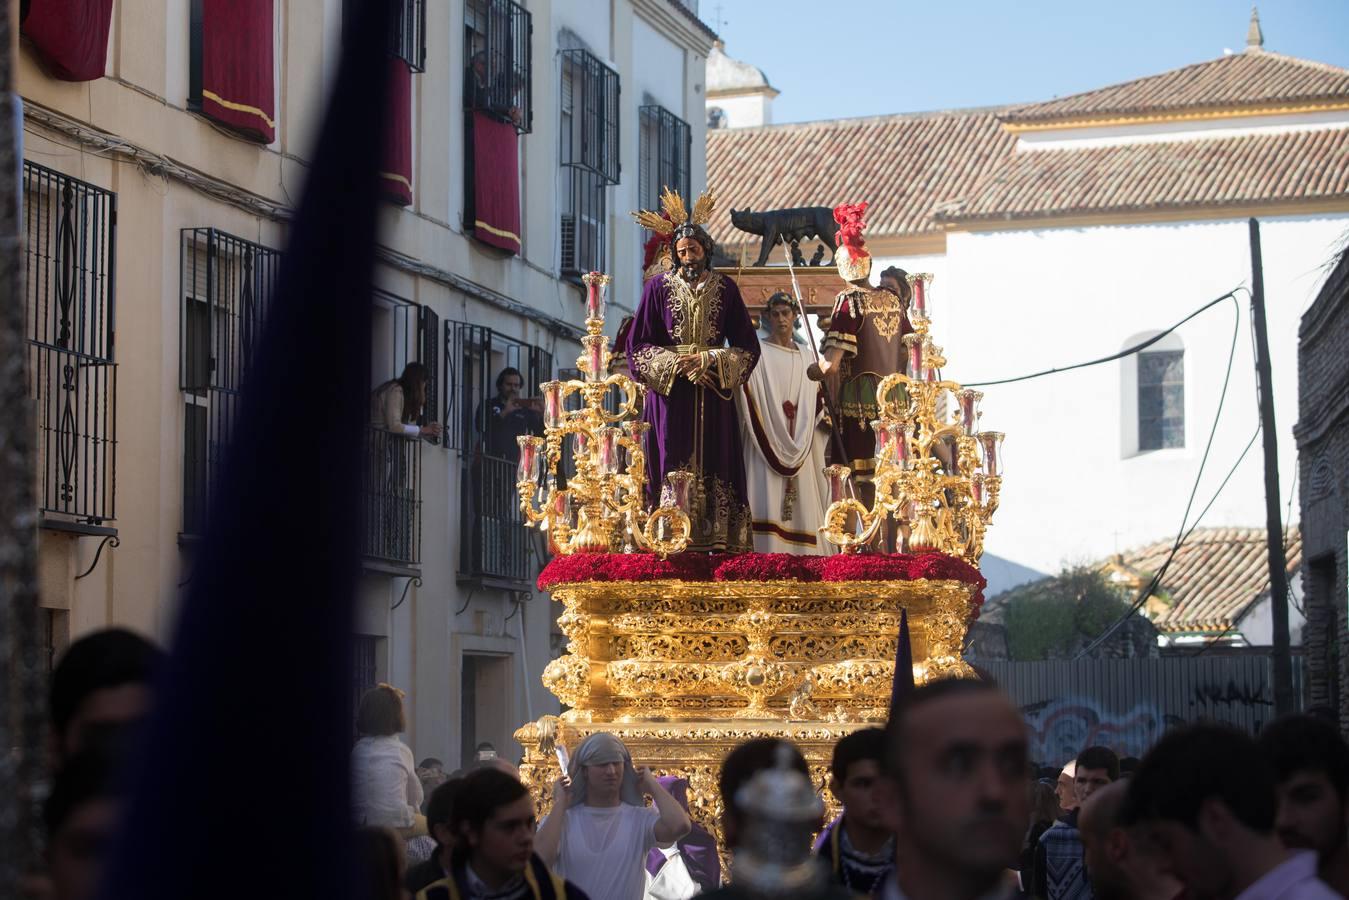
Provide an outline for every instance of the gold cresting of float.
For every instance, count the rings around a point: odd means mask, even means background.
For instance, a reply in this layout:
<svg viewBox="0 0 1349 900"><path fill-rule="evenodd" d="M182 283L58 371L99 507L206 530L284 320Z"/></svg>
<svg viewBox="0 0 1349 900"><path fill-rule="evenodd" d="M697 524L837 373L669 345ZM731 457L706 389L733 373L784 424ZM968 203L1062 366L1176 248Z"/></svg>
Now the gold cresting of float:
<svg viewBox="0 0 1349 900"><path fill-rule="evenodd" d="M547 532L559 556L582 552L652 552L664 557L684 550L691 526L686 511L689 473L671 473L662 505L652 512L645 505L647 437L649 425L636 419L645 388L622 373L607 374L611 355L609 338L602 333L609 276L594 272L581 276L587 291L586 335L582 338L583 352L576 362L586 379L542 384L545 437L521 435L517 485L522 513L527 522ZM566 439L570 438L575 473L559 488L558 472ZM616 391L621 398L614 413L605 408L605 398ZM567 409L569 398L580 395L580 408ZM540 487L540 476L546 473L546 483Z"/></svg>
<svg viewBox="0 0 1349 900"><path fill-rule="evenodd" d="M565 606L557 624L569 641L565 654L544 668L543 683L570 708L562 718L572 724L723 719L781 722L824 721L859 723L884 721L891 690L901 609L909 612L916 681L970 673L960 654L974 588L959 581L791 582L588 582L556 587L552 595Z"/></svg>
<svg viewBox="0 0 1349 900"><path fill-rule="evenodd" d="M946 360L940 347L932 343L926 293L931 274L910 274L913 300L908 314L915 331L904 336L908 359L908 374L892 374L882 379L876 389L880 418L870 423L876 438L874 481L875 499L870 509L848 493L849 467L838 465L826 467L831 499L821 532L845 552L856 552L871 543L891 516L907 525L909 553L937 551L958 557L977 567L982 554L986 528L1000 501L1002 433L979 430L981 392L939 377Z"/></svg>

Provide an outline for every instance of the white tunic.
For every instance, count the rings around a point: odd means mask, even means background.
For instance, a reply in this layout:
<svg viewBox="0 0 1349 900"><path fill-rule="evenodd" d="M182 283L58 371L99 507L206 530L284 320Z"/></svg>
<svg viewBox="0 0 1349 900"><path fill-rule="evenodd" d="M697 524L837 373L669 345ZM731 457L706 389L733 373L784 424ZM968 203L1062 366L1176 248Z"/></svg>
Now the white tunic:
<svg viewBox="0 0 1349 900"><path fill-rule="evenodd" d="M735 395L742 428L748 497L753 519L754 547L757 552L828 553L834 549L817 534L827 505L827 487L823 473L827 433L822 429L816 411L817 384L808 379L806 371L812 359L808 348L800 343L785 347L764 339L760 359L744 388ZM790 420L784 410L784 402L792 404L797 414ZM787 496L794 487L795 497Z"/></svg>

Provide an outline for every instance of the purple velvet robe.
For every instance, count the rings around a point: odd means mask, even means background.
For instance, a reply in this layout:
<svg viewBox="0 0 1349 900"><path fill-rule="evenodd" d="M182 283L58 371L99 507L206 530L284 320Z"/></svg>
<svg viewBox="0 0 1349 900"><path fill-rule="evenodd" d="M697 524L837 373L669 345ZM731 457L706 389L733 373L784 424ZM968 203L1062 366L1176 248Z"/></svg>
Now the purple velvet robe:
<svg viewBox="0 0 1349 900"><path fill-rule="evenodd" d="M671 272L647 280L628 340L627 352L631 371L648 389L642 418L651 425L647 463L647 498L653 507L658 505L666 473L682 470L694 473L689 550L741 552L753 550L741 437L733 395L748 378L761 353L757 334L735 282L715 271L697 290ZM717 387L703 388L677 373L676 362L681 354L701 353Z"/></svg>

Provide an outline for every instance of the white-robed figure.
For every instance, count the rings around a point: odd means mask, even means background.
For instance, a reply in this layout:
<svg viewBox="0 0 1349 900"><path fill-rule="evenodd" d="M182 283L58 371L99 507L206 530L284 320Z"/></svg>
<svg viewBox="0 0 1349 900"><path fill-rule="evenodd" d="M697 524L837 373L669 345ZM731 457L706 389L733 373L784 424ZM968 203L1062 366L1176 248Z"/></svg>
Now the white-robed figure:
<svg viewBox="0 0 1349 900"><path fill-rule="evenodd" d="M745 466L755 552L832 553L834 548L818 534L827 504L827 486L823 473L828 432L818 398L818 384L807 377L807 369L813 360L809 346L796 339L796 328L799 323L799 306L787 293L777 292L767 300L761 319L761 330L766 332L759 363L735 398L744 434Z"/></svg>

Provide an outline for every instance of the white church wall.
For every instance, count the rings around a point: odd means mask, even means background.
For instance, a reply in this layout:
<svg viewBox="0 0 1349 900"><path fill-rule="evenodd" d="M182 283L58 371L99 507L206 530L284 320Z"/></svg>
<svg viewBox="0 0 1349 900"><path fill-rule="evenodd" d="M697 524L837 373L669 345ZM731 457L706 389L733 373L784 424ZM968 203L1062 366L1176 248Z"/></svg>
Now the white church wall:
<svg viewBox="0 0 1349 900"><path fill-rule="evenodd" d="M773 98L761 93L732 96L708 96L707 108L718 107L725 113L726 119L723 127L736 128L751 127L772 124L771 106Z"/></svg>
<svg viewBox="0 0 1349 900"><path fill-rule="evenodd" d="M935 338L947 350L949 378L970 383L1062 366L1118 352L1130 338L1162 331L1204 302L1250 280L1247 221L1231 221L949 234L946 260L934 260ZM1225 302L1175 332L1184 349L1185 447L1137 453L1127 443L1137 413L1120 402L1131 363L1116 362L1020 383L985 387L983 427L1007 432L1002 504L987 538L988 553L1044 573L1174 534L1179 525L1216 409L1232 337L1232 306ZM1349 233L1349 215L1321 217L1279 217L1261 221L1283 496L1291 496L1296 453L1290 430L1297 417L1296 336L1298 321L1324 276L1324 266ZM1247 297L1239 294L1239 330L1228 395L1191 519L1206 504L1256 429L1257 413ZM1259 441L1204 519L1204 525L1259 525L1265 520Z"/></svg>

